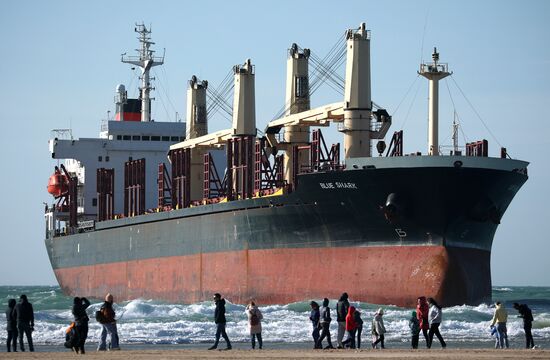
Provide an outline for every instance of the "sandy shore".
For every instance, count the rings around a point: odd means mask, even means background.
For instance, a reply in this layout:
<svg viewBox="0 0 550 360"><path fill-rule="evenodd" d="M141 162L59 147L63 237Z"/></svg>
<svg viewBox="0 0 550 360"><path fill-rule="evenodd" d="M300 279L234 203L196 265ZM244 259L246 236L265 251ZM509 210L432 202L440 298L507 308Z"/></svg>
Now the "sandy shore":
<svg viewBox="0 0 550 360"><path fill-rule="evenodd" d="M134 360L157 359L271 359L312 359L316 358L325 359L353 359L357 358L380 359L550 359L550 350L513 350L477 349L435 349L433 350L362 350L358 351L344 350L319 351L311 350L242 350L220 351L194 350L124 350L116 352L100 352L90 351L84 356L96 359L130 359ZM77 355L69 351L60 352L10 353L0 353L0 359L40 359L45 360L74 359Z"/></svg>

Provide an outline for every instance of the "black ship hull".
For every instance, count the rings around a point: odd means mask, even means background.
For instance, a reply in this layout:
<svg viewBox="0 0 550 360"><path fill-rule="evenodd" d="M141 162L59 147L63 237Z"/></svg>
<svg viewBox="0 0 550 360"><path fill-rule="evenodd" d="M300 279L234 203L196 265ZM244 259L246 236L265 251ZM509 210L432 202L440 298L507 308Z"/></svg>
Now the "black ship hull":
<svg viewBox="0 0 550 360"><path fill-rule="evenodd" d="M223 292L231 301L243 303L253 297L262 303L284 303L312 298L335 297L347 290L354 300L409 306L421 295L434 296L445 305L474 304L491 300L490 253L494 236L499 222L516 193L527 179L525 162L502 159L451 157L432 159L419 157L409 159L359 159L344 171L317 172L298 176L297 188L293 193L200 206L96 223L95 230L66 236L47 235L46 245L57 279L65 293L100 297L108 291L122 299L155 298L189 303L211 298L211 292ZM410 165L401 166L404 160Z"/></svg>

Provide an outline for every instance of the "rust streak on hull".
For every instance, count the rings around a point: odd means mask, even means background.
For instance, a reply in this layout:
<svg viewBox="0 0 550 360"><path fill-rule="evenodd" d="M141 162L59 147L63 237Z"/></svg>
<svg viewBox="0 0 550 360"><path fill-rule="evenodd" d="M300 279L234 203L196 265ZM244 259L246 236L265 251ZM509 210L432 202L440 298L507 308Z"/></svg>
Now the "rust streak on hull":
<svg viewBox="0 0 550 360"><path fill-rule="evenodd" d="M422 295L435 297L443 304L450 302L472 304L485 300L480 298L491 286L489 263L490 253L480 250L434 246L382 246L376 247L248 250L168 257L55 269L55 273L65 292L72 295L85 296L111 292L119 299L152 298L175 302L190 303L210 299L213 292L220 292L233 303L243 303L253 298L263 304L282 304L325 297L336 298L345 290L353 300L402 306L414 306L417 297ZM471 288L456 286L469 283L477 285ZM478 274L488 274L480 279Z"/></svg>

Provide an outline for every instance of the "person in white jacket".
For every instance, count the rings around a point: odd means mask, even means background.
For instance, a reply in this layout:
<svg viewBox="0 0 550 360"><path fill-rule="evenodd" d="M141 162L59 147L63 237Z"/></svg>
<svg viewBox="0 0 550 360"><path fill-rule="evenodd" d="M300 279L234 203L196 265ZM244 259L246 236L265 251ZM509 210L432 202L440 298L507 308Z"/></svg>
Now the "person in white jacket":
<svg viewBox="0 0 550 360"><path fill-rule="evenodd" d="M263 315L256 305L254 301L250 301L246 308L246 312L248 319L248 323L251 337L251 341L252 349L255 349L256 337L257 337L260 350L263 346L262 333L261 335L262 330L261 321L263 319Z"/></svg>
<svg viewBox="0 0 550 360"><path fill-rule="evenodd" d="M442 348L446 348L446 344L442 336L439 331L439 327L441 323L442 319L442 313L441 306L437 303L435 299L431 298L428 298L428 302L430 306L428 316L430 326L428 334L429 343L427 348L431 348L432 343L434 334L436 335L439 340L441 344Z"/></svg>
<svg viewBox="0 0 550 360"><path fill-rule="evenodd" d="M376 348L378 343L380 343L382 349L385 349L384 339L384 335L386 331L383 320L383 316L384 312L382 308L379 308L374 317L372 321L371 331L374 337L375 335L377 340L372 342L372 349Z"/></svg>

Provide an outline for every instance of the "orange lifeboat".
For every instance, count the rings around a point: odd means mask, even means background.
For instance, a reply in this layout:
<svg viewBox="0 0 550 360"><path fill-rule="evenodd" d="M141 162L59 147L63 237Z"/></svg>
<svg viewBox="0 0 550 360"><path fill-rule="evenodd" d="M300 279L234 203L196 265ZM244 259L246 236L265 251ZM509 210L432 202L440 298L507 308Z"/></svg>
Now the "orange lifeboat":
<svg viewBox="0 0 550 360"><path fill-rule="evenodd" d="M68 181L67 176L63 174L57 169L56 169L55 173L50 176L47 188L48 192L56 198L61 196L68 191Z"/></svg>

